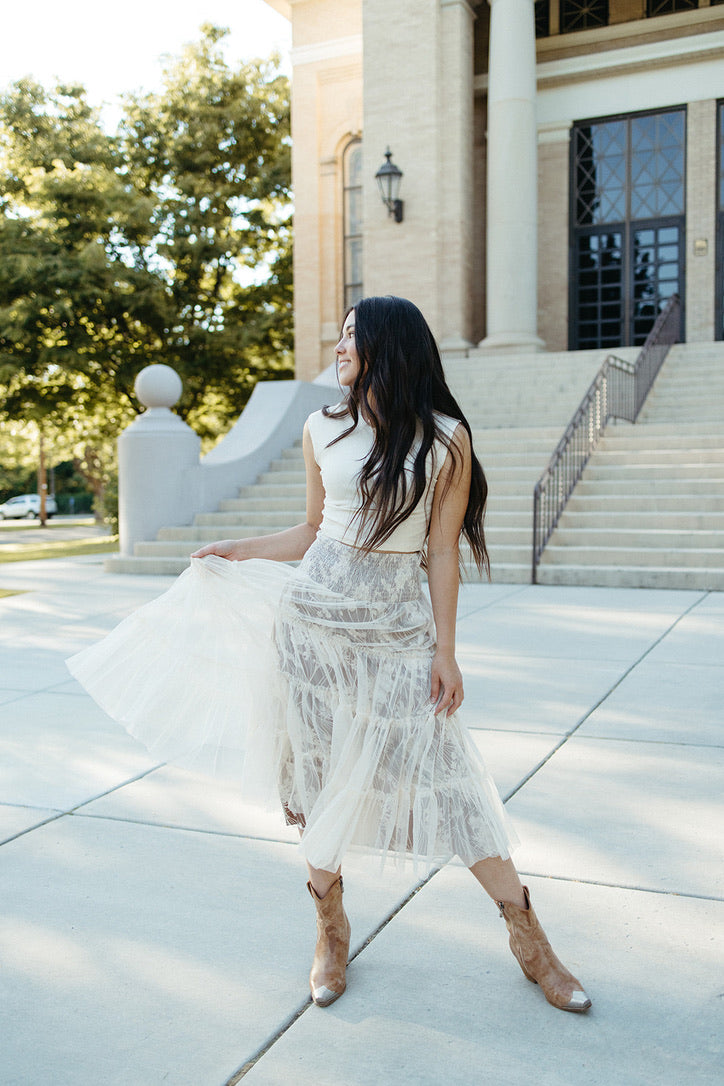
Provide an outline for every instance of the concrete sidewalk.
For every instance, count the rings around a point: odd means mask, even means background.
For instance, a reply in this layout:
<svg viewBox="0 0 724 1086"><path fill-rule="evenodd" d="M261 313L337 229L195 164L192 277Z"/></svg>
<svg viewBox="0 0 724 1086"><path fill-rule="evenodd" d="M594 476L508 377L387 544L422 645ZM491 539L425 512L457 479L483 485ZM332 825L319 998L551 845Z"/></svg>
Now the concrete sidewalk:
<svg viewBox="0 0 724 1086"><path fill-rule="evenodd" d="M0 913L1 1086L220 1086L241 1081L250 1086L371 1086L499 1083L562 1086L714 1085L724 1081L724 817L724 593L477 585L462 590L458 642L467 690L465 713L524 841L516 858L554 947L587 988L595 1004L586 1017L556 1012L524 977L508 949L504 923L469 874L454 862L423 883L410 871L380 873L375 858L352 854L345 866L345 901L352 923L354 953L345 996L326 1011L309 1004L307 979L314 943L314 915L293 833L280 819L243 806L232 786L157 765L70 680L63 661L171 583L171 579L103 574L101 556L0 566L0 588L23 592L0 600Z"/></svg>

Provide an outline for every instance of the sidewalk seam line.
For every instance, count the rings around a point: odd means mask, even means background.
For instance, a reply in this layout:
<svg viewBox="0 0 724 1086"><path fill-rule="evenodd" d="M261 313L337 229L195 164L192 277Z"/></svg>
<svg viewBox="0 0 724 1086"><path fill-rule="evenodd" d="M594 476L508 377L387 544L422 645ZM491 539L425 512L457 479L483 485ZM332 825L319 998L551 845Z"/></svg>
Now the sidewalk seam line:
<svg viewBox="0 0 724 1086"><path fill-rule="evenodd" d="M71 816L87 805L105 797L120 789L138 781L162 767L166 763L160 763L114 786L67 809L59 811L55 815L24 829L0 842L1 847L42 827L65 817Z"/></svg>
<svg viewBox="0 0 724 1086"><path fill-rule="evenodd" d="M590 879L560 875L542 875L536 872L522 872L518 874L525 878L536 878L567 883L604 888L676 898L708 901L724 904L724 897L707 895L693 892L672 890L621 883L614 883L601 880Z"/></svg>
<svg viewBox="0 0 724 1086"><path fill-rule="evenodd" d="M560 740L540 763L536 766L510 791L506 795L502 802L506 803L522 789L563 747L580 728L640 664L671 632L674 628L710 595L710 591L705 591L699 598L691 603L684 611L680 613L661 635L648 646L644 652L625 670L613 684Z"/></svg>

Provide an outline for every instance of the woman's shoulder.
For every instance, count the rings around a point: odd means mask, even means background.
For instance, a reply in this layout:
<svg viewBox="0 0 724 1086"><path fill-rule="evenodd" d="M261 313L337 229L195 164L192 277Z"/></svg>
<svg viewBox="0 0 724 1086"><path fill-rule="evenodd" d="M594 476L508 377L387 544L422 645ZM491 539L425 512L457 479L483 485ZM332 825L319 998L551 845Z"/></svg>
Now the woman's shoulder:
<svg viewBox="0 0 724 1086"><path fill-rule="evenodd" d="M331 441L342 433L350 424L350 418L346 413L341 417L335 417L340 409L344 409L344 405L340 403L324 409L320 409L310 414L306 421L306 426L315 448L321 450ZM332 414L325 414L326 410Z"/></svg>
<svg viewBox="0 0 724 1086"><path fill-rule="evenodd" d="M452 438L453 434L460 423L459 419L448 416L440 412L434 411L434 417L436 422L447 439Z"/></svg>
<svg viewBox="0 0 724 1086"><path fill-rule="evenodd" d="M337 419L331 416L337 414L344 406L341 402L333 405L328 405L313 412L307 417L306 424L310 430L338 426L342 420ZM327 414L328 411L333 414Z"/></svg>

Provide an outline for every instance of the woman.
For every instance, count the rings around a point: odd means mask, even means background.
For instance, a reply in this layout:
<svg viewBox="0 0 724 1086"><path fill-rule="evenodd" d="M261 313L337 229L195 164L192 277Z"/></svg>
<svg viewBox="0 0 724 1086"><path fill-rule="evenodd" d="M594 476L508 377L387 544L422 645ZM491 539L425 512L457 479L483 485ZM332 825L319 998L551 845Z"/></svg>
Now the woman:
<svg viewBox="0 0 724 1086"><path fill-rule="evenodd" d="M225 588L205 620L220 651L230 638L217 634L229 607L237 624L242 610L258 612L251 597L263 594L272 611L267 637L255 627L235 633L234 659L273 643L275 678L255 661L230 684L245 698L246 713L231 714L252 719L246 755L255 753L262 768L251 775L269 777L273 772L288 822L298 826L316 910L318 938L310 979L313 1002L326 1007L344 992L350 928L342 903L341 859L353 843L385 855L444 862L457 853L499 907L510 932L510 946L527 977L540 984L549 1003L567 1011L586 1011L591 1003L580 984L555 958L509 856L516 841L497 793L475 747L455 715L463 699L462 677L454 655L461 533L480 569L489 568L482 523L488 486L475 456L469 426L446 384L437 347L422 314L412 303L399 298L364 298L347 315L336 351L339 385L346 392L336 408L314 412L304 427L303 446L307 477L307 522L276 534L202 546L191 558L199 577L205 566L223 576ZM129 675L142 658L125 659L126 644L142 641L145 664L150 636L161 622L167 630L169 607L163 596L143 633L137 615L128 620L134 628L116 635L118 703L110 704L105 660L87 658L93 649L74 659L72 670L111 713L161 755L177 754L165 725L149 742L149 721L159 706L143 697L130 712L127 693ZM183 654L172 624L171 644L182 662L171 684L182 686ZM302 561L275 580L267 562ZM197 746L202 734L221 730L216 719L200 728L194 718ZM431 607L420 589L420 564L427 569ZM183 577L180 614L194 612ZM273 706L254 693L254 681L266 676L261 684ZM218 668L218 652L207 652L209 667Z"/></svg>

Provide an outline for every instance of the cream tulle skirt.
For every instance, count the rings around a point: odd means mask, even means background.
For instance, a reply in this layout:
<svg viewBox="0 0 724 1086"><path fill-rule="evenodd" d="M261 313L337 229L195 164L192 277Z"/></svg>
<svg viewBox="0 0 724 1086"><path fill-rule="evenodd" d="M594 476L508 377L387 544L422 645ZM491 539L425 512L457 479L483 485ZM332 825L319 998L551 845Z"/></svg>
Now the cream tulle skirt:
<svg viewBox="0 0 724 1086"><path fill-rule="evenodd" d="M430 674L435 635L430 604L422 591L418 555L379 553L366 554L320 535L297 568L258 559L236 564L217 557L195 560L164 595L135 612L102 641L70 659L69 669L96 701L159 759L235 777L246 800L283 806L288 821L303 827L301 849L312 866L335 871L349 846L360 846L402 859L409 857L430 865L458 855L466 865L490 856L508 857L517 842L494 785L459 715L435 717L430 698Z"/></svg>

